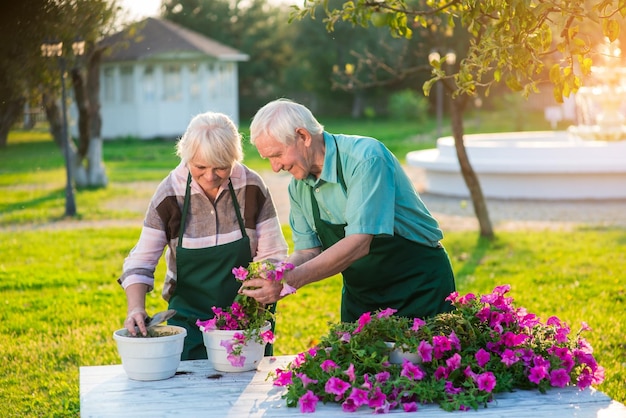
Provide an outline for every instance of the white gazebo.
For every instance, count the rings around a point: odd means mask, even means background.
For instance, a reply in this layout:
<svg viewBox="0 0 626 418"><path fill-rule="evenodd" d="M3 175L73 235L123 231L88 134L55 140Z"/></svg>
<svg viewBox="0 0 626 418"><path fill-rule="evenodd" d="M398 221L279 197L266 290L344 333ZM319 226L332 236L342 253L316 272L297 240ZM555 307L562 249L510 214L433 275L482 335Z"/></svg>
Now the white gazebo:
<svg viewBox="0 0 626 418"><path fill-rule="evenodd" d="M183 133L192 117L202 112L213 111L228 114L237 125L239 121L238 78L238 61L248 61L248 55L166 20L149 18L109 37L102 42L111 48L103 57L100 73L100 91L103 139L132 136L145 139L157 137L178 137Z"/></svg>

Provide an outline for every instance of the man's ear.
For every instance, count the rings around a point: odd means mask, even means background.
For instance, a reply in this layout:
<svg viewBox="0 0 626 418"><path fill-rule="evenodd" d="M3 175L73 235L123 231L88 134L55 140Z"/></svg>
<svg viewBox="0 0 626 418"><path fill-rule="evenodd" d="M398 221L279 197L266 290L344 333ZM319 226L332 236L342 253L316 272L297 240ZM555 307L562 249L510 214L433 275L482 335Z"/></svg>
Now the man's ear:
<svg viewBox="0 0 626 418"><path fill-rule="evenodd" d="M307 129L303 128L297 128L296 130L297 138L302 140L304 141L304 145L308 147L311 145L312 137L310 133Z"/></svg>

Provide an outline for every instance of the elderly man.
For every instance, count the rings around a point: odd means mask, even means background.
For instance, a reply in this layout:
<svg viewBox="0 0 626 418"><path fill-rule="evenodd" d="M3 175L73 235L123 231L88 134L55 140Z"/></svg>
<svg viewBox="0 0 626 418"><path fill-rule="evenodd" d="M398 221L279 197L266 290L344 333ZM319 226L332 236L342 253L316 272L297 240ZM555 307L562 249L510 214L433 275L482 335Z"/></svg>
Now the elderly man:
<svg viewBox="0 0 626 418"><path fill-rule="evenodd" d="M426 317L452 310L451 305L445 299L455 288L454 277L448 255L440 241L443 235L436 221L425 206L398 160L381 142L370 137L329 134L305 106L285 99L280 99L267 104L256 113L251 125L251 140L262 157L269 160L274 171L287 170L293 177L288 189L290 198L290 219L295 251L287 260L297 266L284 275L287 284L297 289L341 272L343 277L341 321L355 321L365 312L388 308L397 309L397 315L411 317ZM281 284L253 280L241 292L265 303L273 303L281 297Z"/></svg>

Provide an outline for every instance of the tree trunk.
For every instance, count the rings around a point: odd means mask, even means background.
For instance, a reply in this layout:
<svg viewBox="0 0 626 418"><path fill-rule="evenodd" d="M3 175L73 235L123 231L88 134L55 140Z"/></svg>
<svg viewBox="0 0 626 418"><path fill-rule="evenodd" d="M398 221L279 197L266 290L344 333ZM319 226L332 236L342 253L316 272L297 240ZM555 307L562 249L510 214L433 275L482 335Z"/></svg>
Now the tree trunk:
<svg viewBox="0 0 626 418"><path fill-rule="evenodd" d="M89 151L87 155L87 168L89 185L97 187L106 187L108 183L108 179L103 159L103 141L101 137L101 127L102 123L100 111L101 107L100 100L100 65L103 49L97 48L90 54L87 69L87 77L86 81L90 128L89 136L90 140Z"/></svg>
<svg viewBox="0 0 626 418"><path fill-rule="evenodd" d="M101 121L99 95L99 64L102 50L94 50L87 60L87 75L85 79L82 71L76 67L72 69L71 74L75 100L78 111L78 125L79 143L77 164L75 168L75 181L78 187L106 187L108 180L103 162L102 143L100 136Z"/></svg>
<svg viewBox="0 0 626 418"><path fill-rule="evenodd" d="M9 132L14 123L18 120L23 108L26 99L22 96L21 98L4 101L0 101L0 148L5 148L7 144Z"/></svg>
<svg viewBox="0 0 626 418"><path fill-rule="evenodd" d="M74 168L74 178L77 188L83 188L89 186L88 174L84 163L83 162L89 152L90 141L89 132L89 120L88 105L86 97L85 86L82 75L79 68L75 67L70 71L72 84L74 95L74 99L78 113L78 148L76 165Z"/></svg>
<svg viewBox="0 0 626 418"><path fill-rule="evenodd" d="M476 216L479 223L480 231L480 236L490 239L494 238L494 231L489 217L487 205L477 176L470 163L465 147L463 138L464 134L463 119L463 110L467 101L467 96L457 97L452 99L451 117L455 147L463 178L470 194Z"/></svg>
<svg viewBox="0 0 626 418"><path fill-rule="evenodd" d="M49 129L54 141L63 153L64 148L63 133L63 122L62 107L58 105L56 97L48 92L43 92L42 99L44 108L49 125ZM68 127L67 138L69 161L68 166L71 171L71 178L76 179L76 168L80 161L75 143L71 139Z"/></svg>

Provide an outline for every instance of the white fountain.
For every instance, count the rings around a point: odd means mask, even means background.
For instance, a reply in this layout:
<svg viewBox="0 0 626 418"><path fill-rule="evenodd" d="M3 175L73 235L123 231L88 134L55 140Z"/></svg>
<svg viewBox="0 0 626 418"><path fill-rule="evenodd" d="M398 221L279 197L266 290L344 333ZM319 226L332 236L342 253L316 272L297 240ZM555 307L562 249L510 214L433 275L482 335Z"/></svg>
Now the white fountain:
<svg viewBox="0 0 626 418"><path fill-rule="evenodd" d="M500 199L574 200L593 199L626 199L626 127L623 107L626 103L626 71L616 63L600 68L593 67L592 72L600 82L580 89L576 96L578 123L565 131L518 132L465 135L464 140L470 162L479 179L485 197ZM468 198L469 192L460 173L460 168L452 136L437 139L437 148L407 153L407 164L424 169L425 193ZM620 52L616 45L612 45L607 54L619 62Z"/></svg>

